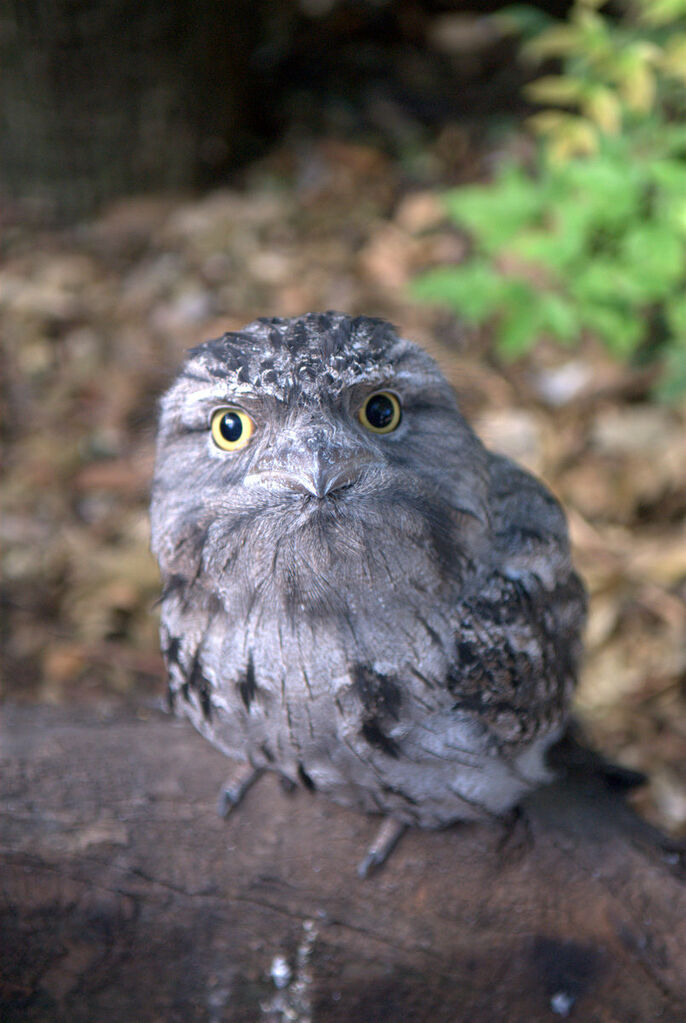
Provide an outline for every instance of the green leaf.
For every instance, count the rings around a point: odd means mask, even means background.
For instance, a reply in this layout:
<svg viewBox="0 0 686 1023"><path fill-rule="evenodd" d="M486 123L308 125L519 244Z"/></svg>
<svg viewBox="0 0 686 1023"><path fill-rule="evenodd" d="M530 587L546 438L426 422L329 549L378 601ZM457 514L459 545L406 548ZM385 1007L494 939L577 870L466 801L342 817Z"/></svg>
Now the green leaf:
<svg viewBox="0 0 686 1023"><path fill-rule="evenodd" d="M499 352L507 358L516 358L531 349L537 340L543 325L541 310L536 294L532 287L525 282L509 280L507 284L503 301L503 311L496 328L496 339Z"/></svg>
<svg viewBox="0 0 686 1023"><path fill-rule="evenodd" d="M615 91L605 86L599 85L595 85L587 87L583 105L583 112L601 131L607 134L615 134L620 130L622 121L621 105Z"/></svg>
<svg viewBox="0 0 686 1023"><path fill-rule="evenodd" d="M672 158L658 158L650 161L647 168L652 178L661 189L683 196L686 191L686 161Z"/></svg>
<svg viewBox="0 0 686 1023"><path fill-rule="evenodd" d="M445 200L452 218L472 234L476 257L462 266L435 271L416 284L414 291L455 309L464 317L480 323L495 317L496 343L502 353L513 357L531 348L543 333L569 345L585 330L596 334L617 358L632 358L645 340L649 321L663 323L671 333L667 346L656 340L654 358L667 351L674 369L670 377L686 392L686 121L678 83L686 80L684 61L686 0L631 0L606 7L605 0L573 0L567 19L540 31L535 14L516 12L511 17L530 38L519 50L521 54L561 57L557 71L532 83L528 93L547 106L528 122L543 139L533 174L518 164L503 165L491 184L453 190Z"/></svg>
<svg viewBox="0 0 686 1023"><path fill-rule="evenodd" d="M671 403L682 401L686 395L686 334L680 337L670 338L663 349L663 366L661 375L656 387L656 395L660 400Z"/></svg>
<svg viewBox="0 0 686 1023"><path fill-rule="evenodd" d="M545 29L551 26L554 22L550 15L539 9L528 5L510 5L492 15L491 19L498 29L504 34L519 34L525 39L539 35Z"/></svg>
<svg viewBox="0 0 686 1023"><path fill-rule="evenodd" d="M602 339L610 351L616 356L625 358L632 355L644 336L643 323L633 310L616 306L598 304L585 305L579 313L584 326Z"/></svg>
<svg viewBox="0 0 686 1023"><path fill-rule="evenodd" d="M537 79L524 87L524 95L532 101L544 104L563 105L563 106L575 104L585 99L587 92L586 84L582 81L566 75L548 75Z"/></svg>
<svg viewBox="0 0 686 1023"><path fill-rule="evenodd" d="M548 230L533 230L521 232L504 250L506 255L510 253L527 262L539 265L558 274L563 273L581 257L585 250L586 237L584 230L562 231L554 227Z"/></svg>
<svg viewBox="0 0 686 1023"><path fill-rule="evenodd" d="M647 24L658 25L668 24L682 17L686 16L686 0L640 0L641 17Z"/></svg>
<svg viewBox="0 0 686 1023"><path fill-rule="evenodd" d="M686 35L682 33L673 35L667 42L659 65L661 70L667 75L675 77L682 83L686 83Z"/></svg>
<svg viewBox="0 0 686 1023"><path fill-rule="evenodd" d="M619 61L618 86L620 95L630 110L640 114L648 114L652 110L655 99L657 87L656 77L651 65L652 61L638 43L624 50Z"/></svg>
<svg viewBox="0 0 686 1023"><path fill-rule="evenodd" d="M672 332L682 338L682 343L686 348L686 287L667 302L665 308L667 322Z"/></svg>
<svg viewBox="0 0 686 1023"><path fill-rule="evenodd" d="M538 295L539 310L542 328L564 343L569 343L578 339L581 329L581 323L578 311L574 304L567 299L553 292L549 292Z"/></svg>
<svg viewBox="0 0 686 1023"><path fill-rule="evenodd" d="M585 265L579 268L575 277L569 281L569 291L572 297L582 305L611 305L618 302L635 306L643 300L644 292L640 284L637 285L632 275L616 261L603 257L595 257Z"/></svg>
<svg viewBox="0 0 686 1023"><path fill-rule="evenodd" d="M574 24L557 23L526 43L522 48L522 55L526 58L532 58L536 60L541 60L551 57L558 57L572 54L578 50L580 39L580 32Z"/></svg>
<svg viewBox="0 0 686 1023"><path fill-rule="evenodd" d="M485 186L469 186L453 190L445 196L445 202L449 215L459 224L471 230L485 252L493 253L522 227L538 218L545 205L545 188L535 182L518 168L510 166L502 169L495 183Z"/></svg>
<svg viewBox="0 0 686 1023"><path fill-rule="evenodd" d="M668 227L660 224L643 224L632 229L625 237L621 249L622 260L627 270L632 269L641 283L646 299L653 300L666 296L674 285L686 275L686 247L682 239Z"/></svg>
<svg viewBox="0 0 686 1023"><path fill-rule="evenodd" d="M680 235L686 237L686 162L671 159L651 161L650 170L654 184L652 200L654 215Z"/></svg>
<svg viewBox="0 0 686 1023"><path fill-rule="evenodd" d="M561 120L558 126L549 132L547 151L551 163L556 166L561 166L573 159L583 158L595 155L599 147L600 137L596 128L592 122L585 117L567 114Z"/></svg>
<svg viewBox="0 0 686 1023"><path fill-rule="evenodd" d="M423 301L447 306L459 313L461 317L470 322L479 324L485 321L496 309L503 293L503 280L485 261L472 260L458 266L439 268L429 271L413 282L412 291L417 298Z"/></svg>
<svg viewBox="0 0 686 1023"><path fill-rule="evenodd" d="M572 214L575 208L585 207L599 226L605 226L622 224L635 218L643 195L641 175L624 160L618 160L607 154L598 153L593 159L572 161L561 169L561 181L564 185Z"/></svg>
<svg viewBox="0 0 686 1023"><path fill-rule="evenodd" d="M660 139L662 143L662 148L665 154L679 158L684 159L686 146L686 125L679 122L671 124L660 124Z"/></svg>
<svg viewBox="0 0 686 1023"><path fill-rule="evenodd" d="M554 235L557 242L559 255L558 260L561 269L567 269L572 273L576 273L576 266L587 264L591 254L591 244L595 239L597 228L594 210L573 195L565 195L557 201L552 214Z"/></svg>
<svg viewBox="0 0 686 1023"><path fill-rule="evenodd" d="M598 62L606 59L612 54L614 46L614 37L607 19L598 13L579 5L572 9L571 20L577 25L580 34L576 55L582 57L590 62Z"/></svg>

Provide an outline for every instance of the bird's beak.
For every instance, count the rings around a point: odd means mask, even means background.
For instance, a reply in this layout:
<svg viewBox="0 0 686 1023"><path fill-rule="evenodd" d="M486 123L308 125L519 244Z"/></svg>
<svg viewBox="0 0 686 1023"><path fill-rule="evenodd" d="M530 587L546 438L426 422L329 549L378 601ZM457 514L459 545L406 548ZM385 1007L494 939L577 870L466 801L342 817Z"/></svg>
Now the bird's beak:
<svg viewBox="0 0 686 1023"><path fill-rule="evenodd" d="M359 477L372 460L360 456L353 458L332 461L313 454L307 460L284 467L267 467L251 472L246 476L245 481L248 485L256 485L305 493L309 494L321 500L330 494L352 485Z"/></svg>

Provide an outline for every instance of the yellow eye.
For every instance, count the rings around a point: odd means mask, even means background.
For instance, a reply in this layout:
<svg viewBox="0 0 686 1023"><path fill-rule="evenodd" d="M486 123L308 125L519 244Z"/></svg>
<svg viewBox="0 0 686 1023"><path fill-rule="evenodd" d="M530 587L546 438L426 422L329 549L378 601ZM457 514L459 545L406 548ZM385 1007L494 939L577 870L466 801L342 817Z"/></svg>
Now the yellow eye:
<svg viewBox="0 0 686 1023"><path fill-rule="evenodd" d="M225 451L236 451L246 447L254 431L254 421L241 409L230 407L224 407L213 411L211 418L211 435L216 446Z"/></svg>
<svg viewBox="0 0 686 1023"><path fill-rule="evenodd" d="M402 414L400 403L397 397L390 392L380 391L368 396L359 412L359 419L363 426L374 433L385 434L392 432L400 425Z"/></svg>

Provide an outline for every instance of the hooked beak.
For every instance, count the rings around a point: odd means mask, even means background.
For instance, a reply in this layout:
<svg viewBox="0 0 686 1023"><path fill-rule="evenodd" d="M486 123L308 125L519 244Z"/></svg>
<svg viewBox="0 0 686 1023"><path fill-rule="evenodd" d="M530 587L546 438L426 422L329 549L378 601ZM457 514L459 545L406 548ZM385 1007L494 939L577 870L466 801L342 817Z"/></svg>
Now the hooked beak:
<svg viewBox="0 0 686 1023"><path fill-rule="evenodd" d="M310 494L320 500L333 493L351 485L358 479L371 460L360 457L331 464L315 456L310 462L287 469L275 468L253 471L246 476L245 481L248 485L252 484L273 487Z"/></svg>

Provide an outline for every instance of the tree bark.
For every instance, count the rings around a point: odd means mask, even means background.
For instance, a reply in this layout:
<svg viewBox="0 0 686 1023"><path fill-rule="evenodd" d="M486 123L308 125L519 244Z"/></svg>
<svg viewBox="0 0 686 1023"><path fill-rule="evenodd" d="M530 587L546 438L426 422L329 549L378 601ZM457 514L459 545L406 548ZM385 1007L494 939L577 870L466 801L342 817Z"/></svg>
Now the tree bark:
<svg viewBox="0 0 686 1023"><path fill-rule="evenodd" d="M0 916L0 1017L4 1023L206 1021L210 1023L408 1023L494 1023L540 1023L566 1017L590 1023L682 1023L686 1016L686 890L683 855L632 813L602 774L571 768L564 779L534 794L508 825L463 825L438 833L413 831L405 835L381 872L362 882L354 873L379 821L344 809L303 790L288 795L273 776L262 778L226 823L214 811L218 791L231 765L187 726L151 711L139 719L35 708L6 708L0 759L2 877Z"/></svg>

